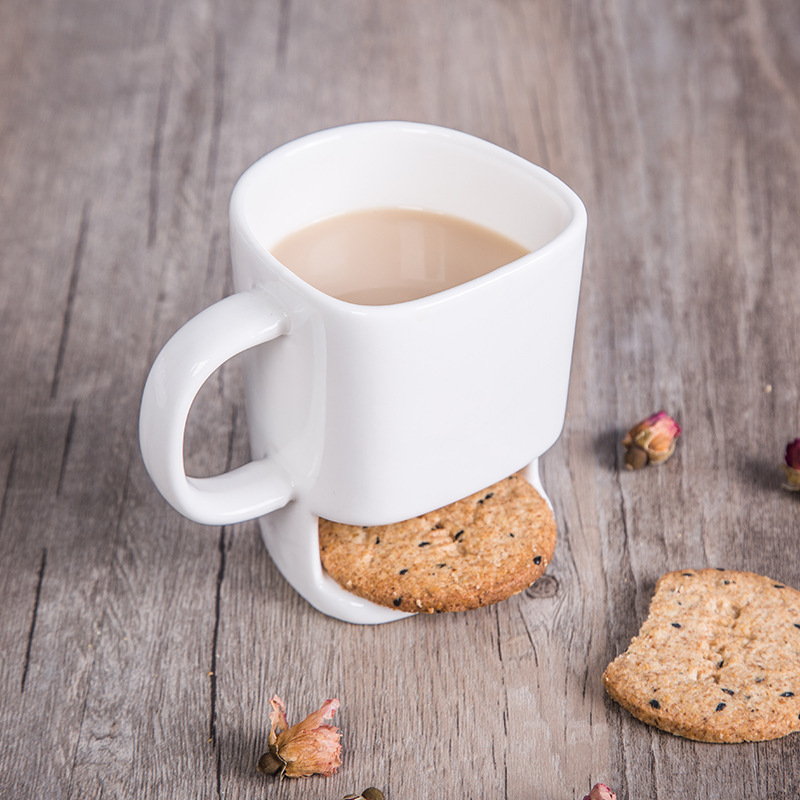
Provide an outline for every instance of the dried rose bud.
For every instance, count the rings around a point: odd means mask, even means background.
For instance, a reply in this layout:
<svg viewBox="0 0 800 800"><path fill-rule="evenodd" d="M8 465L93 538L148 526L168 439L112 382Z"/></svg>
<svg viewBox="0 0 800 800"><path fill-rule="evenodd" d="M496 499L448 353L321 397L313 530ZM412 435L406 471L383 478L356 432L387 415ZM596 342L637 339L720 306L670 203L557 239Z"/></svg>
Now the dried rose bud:
<svg viewBox="0 0 800 800"><path fill-rule="evenodd" d="M680 426L667 414L662 410L636 424L626 435L622 443L625 453L624 459L627 469L639 469L650 463L663 463L672 455L675 449L677 439L682 431Z"/></svg>
<svg viewBox="0 0 800 800"><path fill-rule="evenodd" d="M381 791L374 787L366 788L360 795L351 794L346 796L343 800L384 800L384 796Z"/></svg>
<svg viewBox="0 0 800 800"><path fill-rule="evenodd" d="M786 473L787 480L783 487L791 491L800 491L800 437L788 443L785 453L783 467Z"/></svg>
<svg viewBox="0 0 800 800"><path fill-rule="evenodd" d="M591 790L589 795L585 796L583 800L616 800L616 794L607 786L598 782Z"/></svg>
<svg viewBox="0 0 800 800"><path fill-rule="evenodd" d="M339 731L334 725L323 724L325 720L332 719L340 704L337 699L327 699L319 710L309 715L301 722L289 727L286 719L284 704L276 694L269 702L273 710L270 714L271 727L268 739L268 752L260 757L257 768L265 774L293 777L302 777L318 774L328 776L335 772L341 764L340 756L341 748Z"/></svg>

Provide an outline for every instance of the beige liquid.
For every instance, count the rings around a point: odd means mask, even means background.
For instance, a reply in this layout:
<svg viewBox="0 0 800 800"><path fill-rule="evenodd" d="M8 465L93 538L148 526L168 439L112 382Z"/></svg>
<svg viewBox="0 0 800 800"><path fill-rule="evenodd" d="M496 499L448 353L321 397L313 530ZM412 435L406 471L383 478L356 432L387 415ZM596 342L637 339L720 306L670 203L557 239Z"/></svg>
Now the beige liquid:
<svg viewBox="0 0 800 800"><path fill-rule="evenodd" d="M294 232L274 246L270 251L278 260L307 283L331 296L353 303L367 305L391 304L416 299L459 285L485 274L526 254L527 250L511 240L489 229L447 214L404 208L386 208L353 212L323 220Z"/></svg>

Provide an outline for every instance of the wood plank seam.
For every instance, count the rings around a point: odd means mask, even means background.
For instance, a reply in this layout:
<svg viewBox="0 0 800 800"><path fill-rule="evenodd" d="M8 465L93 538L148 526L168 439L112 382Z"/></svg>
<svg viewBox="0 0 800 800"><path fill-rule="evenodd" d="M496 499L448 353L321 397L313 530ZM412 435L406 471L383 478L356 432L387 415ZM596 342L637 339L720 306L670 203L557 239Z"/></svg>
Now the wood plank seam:
<svg viewBox="0 0 800 800"><path fill-rule="evenodd" d="M6 512L10 488L12 484L18 448L18 441L15 441L13 448L5 483L2 499L0 502L0 535L2 535Z"/></svg>
<svg viewBox="0 0 800 800"><path fill-rule="evenodd" d="M20 694L24 693L29 668L33 638L34 638L41 595L41 591L46 567L47 555L47 548L44 548L42 554L35 593L34 603L28 635L25 655L20 685Z"/></svg>
<svg viewBox="0 0 800 800"><path fill-rule="evenodd" d="M277 30L276 59L276 69L281 72L286 65L291 13L291 0L280 0L279 15Z"/></svg>
<svg viewBox="0 0 800 800"><path fill-rule="evenodd" d="M172 62L168 60L163 69L158 94L153 139L150 155L150 169L148 193L147 240L148 248L152 247L156 241L158 225L158 213L159 179L162 142L172 78Z"/></svg>
<svg viewBox="0 0 800 800"><path fill-rule="evenodd" d="M217 651L219 636L222 585L225 577L226 563L226 526L221 527L218 546L219 554L219 563L216 581L215 614L212 642L211 664L209 673L210 683L210 707L209 740L215 748L217 744Z"/></svg>
<svg viewBox="0 0 800 800"><path fill-rule="evenodd" d="M55 494L56 497L60 497L62 489L71 445L74 434L77 413L77 400L73 403L65 437Z"/></svg>
<svg viewBox="0 0 800 800"><path fill-rule="evenodd" d="M82 208L76 245L74 249L69 283L58 348L55 362L50 395L52 401L57 395L67 340L71 323L73 308L82 261L84 256L89 226L90 201L86 200Z"/></svg>

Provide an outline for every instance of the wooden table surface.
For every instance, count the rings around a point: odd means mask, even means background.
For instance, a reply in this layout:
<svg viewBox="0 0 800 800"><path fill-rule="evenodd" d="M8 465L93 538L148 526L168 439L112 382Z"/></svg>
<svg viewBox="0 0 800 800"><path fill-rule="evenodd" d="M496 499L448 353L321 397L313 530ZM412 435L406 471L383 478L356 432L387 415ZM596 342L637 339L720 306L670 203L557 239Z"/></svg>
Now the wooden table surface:
<svg viewBox="0 0 800 800"><path fill-rule="evenodd" d="M609 783L623 800L703 798L796 798L800 793L800 734L759 744L702 745L651 729L608 700L600 683L603 669L640 627L658 576L673 568L719 566L756 571L800 588L798 497L780 489L783 447L800 432L800 190L800 5L794 0L538 0L229 0L5 0L0 6L0 790L2 798L338 798L375 784L392 800L421 797L580 800L596 780ZM557 174L582 197L589 212L589 233L566 424L558 443L542 458L543 481L554 502L560 542L544 580L503 604L467 613L422 616L378 627L353 626L321 616L294 593L271 564L254 523L217 528L190 523L170 508L148 480L137 446L138 407L146 374L161 345L189 317L231 291L226 205L238 174L265 152L302 134L346 122L388 118L420 120L462 129L512 150ZM295 720L331 696L340 698L344 765L334 777L277 782L254 771L267 742L269 696L278 692ZM191 472L208 475L249 459L240 367L233 361L208 381L192 411L185 451ZM685 427L676 456L662 467L631 473L621 469L620 438L631 423L663 407Z"/></svg>

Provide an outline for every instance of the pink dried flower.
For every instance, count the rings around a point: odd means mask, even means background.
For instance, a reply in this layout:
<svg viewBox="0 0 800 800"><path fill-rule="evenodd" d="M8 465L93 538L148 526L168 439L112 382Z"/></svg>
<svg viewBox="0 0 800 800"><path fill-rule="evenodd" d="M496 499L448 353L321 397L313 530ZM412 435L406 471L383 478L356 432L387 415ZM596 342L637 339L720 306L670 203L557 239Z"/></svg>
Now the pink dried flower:
<svg viewBox="0 0 800 800"><path fill-rule="evenodd" d="M787 444L784 459L783 467L786 473L787 481L783 486L790 491L800 491L800 438L797 438Z"/></svg>
<svg viewBox="0 0 800 800"><path fill-rule="evenodd" d="M606 785L598 783L590 791L589 795L585 796L583 800L616 800L616 794Z"/></svg>
<svg viewBox="0 0 800 800"><path fill-rule="evenodd" d="M341 764L340 755L341 749L339 729L332 725L324 724L325 720L332 719L340 704L337 699L327 699L319 710L309 715L301 722L289 727L286 719L284 704L276 694L269 702L273 710L270 714L271 727L268 739L268 752L260 757L257 767L262 773L293 777L305 777L313 774L332 775Z"/></svg>
<svg viewBox="0 0 800 800"><path fill-rule="evenodd" d="M674 419L663 411L659 411L638 423L627 433L622 443L625 453L624 459L627 469L639 469L650 463L659 464L667 460L674 452L677 439L682 432L681 428Z"/></svg>

